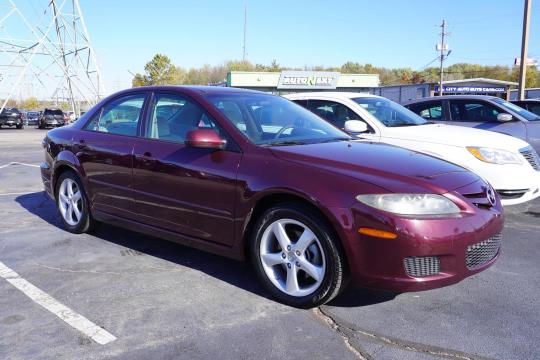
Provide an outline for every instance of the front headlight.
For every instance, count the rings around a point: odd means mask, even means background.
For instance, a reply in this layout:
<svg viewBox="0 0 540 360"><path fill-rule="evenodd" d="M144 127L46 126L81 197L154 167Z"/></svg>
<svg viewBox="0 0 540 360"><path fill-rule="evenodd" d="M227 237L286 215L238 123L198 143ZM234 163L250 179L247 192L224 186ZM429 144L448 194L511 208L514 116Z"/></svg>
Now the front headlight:
<svg viewBox="0 0 540 360"><path fill-rule="evenodd" d="M489 163L498 164L522 164L521 156L517 153L512 152L504 150L498 149L479 147L467 147L468 151L479 160Z"/></svg>
<svg viewBox="0 0 540 360"><path fill-rule="evenodd" d="M362 203L378 209L397 214L406 215L439 215L456 214L460 212L459 207L450 200L443 196L435 194L377 194L375 195L360 195L356 196L357 200Z"/></svg>

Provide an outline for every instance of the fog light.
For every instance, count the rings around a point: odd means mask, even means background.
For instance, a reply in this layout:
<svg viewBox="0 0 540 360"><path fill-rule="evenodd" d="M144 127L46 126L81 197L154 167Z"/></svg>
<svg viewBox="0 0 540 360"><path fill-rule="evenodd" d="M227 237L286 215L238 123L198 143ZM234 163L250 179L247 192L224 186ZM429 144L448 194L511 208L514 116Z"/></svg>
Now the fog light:
<svg viewBox="0 0 540 360"><path fill-rule="evenodd" d="M387 239L393 239L397 238L397 234L394 233L376 229L364 227L360 227L358 230L358 233L369 236Z"/></svg>

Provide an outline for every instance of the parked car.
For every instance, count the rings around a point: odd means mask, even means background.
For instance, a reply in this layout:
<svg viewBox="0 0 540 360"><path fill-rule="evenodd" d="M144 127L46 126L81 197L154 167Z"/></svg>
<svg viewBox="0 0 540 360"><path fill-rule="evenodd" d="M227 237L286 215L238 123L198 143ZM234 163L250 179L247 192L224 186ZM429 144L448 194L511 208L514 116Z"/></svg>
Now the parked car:
<svg viewBox="0 0 540 360"><path fill-rule="evenodd" d="M38 121L40 116L40 112L38 111L28 111L26 115L26 121L27 125L38 125Z"/></svg>
<svg viewBox="0 0 540 360"><path fill-rule="evenodd" d="M38 126L40 129L44 129L48 127L57 127L62 126L66 124L64 114L61 109L44 109L44 111L42 112L38 121Z"/></svg>
<svg viewBox="0 0 540 360"><path fill-rule="evenodd" d="M502 198L503 205L511 205L529 201L540 196L540 160L536 152L525 141L505 135L475 129L431 123L394 102L384 98L367 94L336 92L317 92L285 95L290 99L307 108L336 126L356 134L361 138L371 141L383 142L436 156L474 171L488 181L497 191Z"/></svg>
<svg viewBox="0 0 540 360"><path fill-rule="evenodd" d="M498 97L475 95L450 95L448 96L424 98L410 102L404 106L426 119L438 123L471 127L507 134L527 141L540 154L540 116L537 115Z"/></svg>
<svg viewBox="0 0 540 360"><path fill-rule="evenodd" d="M14 126L18 129L23 129L24 125L23 121L22 114L17 108L4 108L0 113L0 128L3 126L14 127Z"/></svg>
<svg viewBox="0 0 540 360"><path fill-rule="evenodd" d="M514 100L510 102L512 103L523 108L524 109L537 115L540 116L540 99L527 99L523 100Z"/></svg>
<svg viewBox="0 0 540 360"><path fill-rule="evenodd" d="M64 226L73 233L88 232L97 221L110 223L237 259L251 259L262 284L280 301L300 308L321 305L336 296L350 279L354 285L398 291L424 290L453 284L490 266L498 257L503 225L503 211L499 198L487 182L466 169L431 156L389 145L352 141L351 137L305 109L283 98L255 91L217 87L188 87L159 86L133 88L112 95L98 104L71 126L50 130L43 141L46 161L40 166L46 192L55 200ZM169 115L160 106L177 104L177 111Z"/></svg>

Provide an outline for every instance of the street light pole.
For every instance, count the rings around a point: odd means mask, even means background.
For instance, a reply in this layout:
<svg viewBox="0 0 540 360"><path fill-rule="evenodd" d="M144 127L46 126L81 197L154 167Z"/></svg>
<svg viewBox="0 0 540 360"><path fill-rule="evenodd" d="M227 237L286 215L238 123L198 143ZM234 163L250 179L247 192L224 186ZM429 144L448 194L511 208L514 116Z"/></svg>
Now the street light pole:
<svg viewBox="0 0 540 360"><path fill-rule="evenodd" d="M531 4L532 0L525 0L524 9L523 30L522 35L521 58L520 62L519 85L518 96L518 100L523 100L525 97L526 75L527 59L527 53L529 32L530 14Z"/></svg>

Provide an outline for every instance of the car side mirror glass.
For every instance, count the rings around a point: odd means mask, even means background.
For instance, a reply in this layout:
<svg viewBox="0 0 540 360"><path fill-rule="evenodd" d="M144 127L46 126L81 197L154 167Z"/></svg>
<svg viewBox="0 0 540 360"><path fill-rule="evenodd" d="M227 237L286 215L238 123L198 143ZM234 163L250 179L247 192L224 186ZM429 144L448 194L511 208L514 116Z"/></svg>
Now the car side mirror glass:
<svg viewBox="0 0 540 360"><path fill-rule="evenodd" d="M202 148L207 148L212 149L221 150L225 148L227 143L225 139L222 139L216 131L208 129L196 129L188 132L186 136L185 145L189 147Z"/></svg>
<svg viewBox="0 0 540 360"><path fill-rule="evenodd" d="M506 122L511 121L513 120L513 116L511 114L505 113L499 113L497 116L497 120L501 122Z"/></svg>
<svg viewBox="0 0 540 360"><path fill-rule="evenodd" d="M356 120L349 120L345 122L344 128L346 132L351 133L363 133L368 131L368 129L367 124L362 121Z"/></svg>

